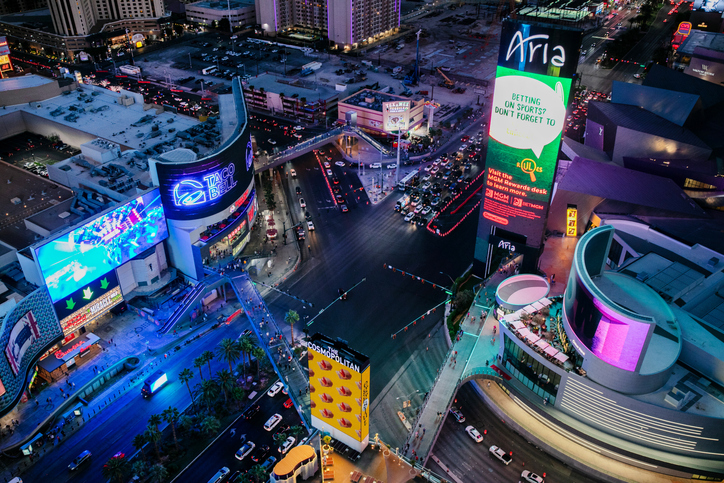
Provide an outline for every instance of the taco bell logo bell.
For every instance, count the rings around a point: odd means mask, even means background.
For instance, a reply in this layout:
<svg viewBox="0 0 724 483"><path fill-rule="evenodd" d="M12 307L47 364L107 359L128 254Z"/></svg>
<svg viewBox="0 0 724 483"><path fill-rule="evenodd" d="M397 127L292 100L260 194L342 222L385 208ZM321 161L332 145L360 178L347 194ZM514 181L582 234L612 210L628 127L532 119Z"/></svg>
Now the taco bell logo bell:
<svg viewBox="0 0 724 483"><path fill-rule="evenodd" d="M237 185L234 179L235 165L232 163L222 169L204 175L199 179L183 179L172 188L174 204L179 207L185 207L202 205L214 201L233 189Z"/></svg>
<svg viewBox="0 0 724 483"><path fill-rule="evenodd" d="M246 166L248 172L251 168L253 164L253 150L251 140L247 142L246 153Z"/></svg>

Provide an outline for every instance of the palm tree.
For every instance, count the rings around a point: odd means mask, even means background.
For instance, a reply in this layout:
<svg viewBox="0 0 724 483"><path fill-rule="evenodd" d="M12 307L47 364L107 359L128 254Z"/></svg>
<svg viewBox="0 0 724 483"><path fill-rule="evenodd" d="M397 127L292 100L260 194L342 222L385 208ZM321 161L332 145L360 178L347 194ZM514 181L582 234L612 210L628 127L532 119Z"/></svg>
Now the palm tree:
<svg viewBox="0 0 724 483"><path fill-rule="evenodd" d="M195 403L192 392L190 388L189 382L193 377L193 373L190 369L186 368L179 373L178 377L181 382L186 384L188 390L191 397L192 404L194 408L194 412L196 410Z"/></svg>
<svg viewBox="0 0 724 483"><path fill-rule="evenodd" d="M291 342L292 348L294 345L294 336L293 329L294 325L298 322L300 318L298 313L293 310L289 310L286 314L284 320L286 323L290 325L291 329Z"/></svg>
<svg viewBox="0 0 724 483"><path fill-rule="evenodd" d="M219 431L220 427L220 423L218 419L212 416L208 416L204 418L201 424L202 430L206 433L210 435L215 433Z"/></svg>
<svg viewBox="0 0 724 483"><path fill-rule="evenodd" d="M256 347L252 350L252 354L256 360L257 364L257 379L260 379L260 371L261 363L266 354L262 348Z"/></svg>
<svg viewBox="0 0 724 483"><path fill-rule="evenodd" d="M223 338L216 350L216 351L220 358L228 362L229 368L229 373L233 372L232 369L232 364L236 362L240 358L241 354L241 348L239 342L230 338Z"/></svg>
<svg viewBox="0 0 724 483"><path fill-rule="evenodd" d="M165 466L161 464L156 464L151 467L149 471L150 481L154 483L162 483L169 477L169 473Z"/></svg>
<svg viewBox="0 0 724 483"><path fill-rule="evenodd" d="M185 432L189 432L194 426L194 420L193 418L189 416L184 414L179 419L178 426Z"/></svg>
<svg viewBox="0 0 724 483"><path fill-rule="evenodd" d="M218 371L216 375L215 381L223 392L224 396L224 402L226 403L228 400L228 394L234 387L235 380L233 375L229 370L223 369Z"/></svg>
<svg viewBox="0 0 724 483"><path fill-rule="evenodd" d="M199 356L194 359L193 363L194 367L198 368L200 376L203 381L203 376L201 368L205 362L205 361L202 356Z"/></svg>
<svg viewBox="0 0 724 483"><path fill-rule="evenodd" d="M123 456L114 457L114 456L105 463L102 469L103 476L115 482L120 483L124 480L127 475L130 468L130 462Z"/></svg>
<svg viewBox="0 0 724 483"><path fill-rule="evenodd" d="M144 435L145 434L138 434L133 438L132 443L133 445L136 450L140 450L144 459L145 459L145 449L144 449L147 442L148 442Z"/></svg>
<svg viewBox="0 0 724 483"><path fill-rule="evenodd" d="M159 426L162 421L162 416L158 414L153 414L149 417L148 424L150 426L154 426L156 430L160 432L160 430Z"/></svg>
<svg viewBox="0 0 724 483"><path fill-rule="evenodd" d="M170 425L172 429L172 433L175 445L178 450L179 446L176 433L176 423L179 417L179 412L177 408L173 407L169 407L163 411L162 416L164 421Z"/></svg>
<svg viewBox="0 0 724 483"><path fill-rule="evenodd" d="M248 335L243 337L239 341L240 349L243 355L243 360L242 362L244 366L244 375L246 375L246 361L247 355L250 362L250 355L255 346L252 337Z"/></svg>
<svg viewBox="0 0 724 483"><path fill-rule="evenodd" d="M132 474L141 478L145 477L148 469L147 465L145 461L139 460L132 464L131 470Z"/></svg>
<svg viewBox="0 0 724 483"><path fill-rule="evenodd" d="M211 378L211 370L210 363L214 358L215 357L213 352L209 350L205 350L201 355L202 359L208 364L209 374Z"/></svg>
<svg viewBox="0 0 724 483"><path fill-rule="evenodd" d="M238 408L242 402L243 402L246 395L246 393L243 388L239 387L240 386L236 386L231 390L231 395L232 399L236 402Z"/></svg>
<svg viewBox="0 0 724 483"><path fill-rule="evenodd" d="M278 447L281 447L284 442L285 442L288 436L283 432L279 432L275 434L274 433L273 439L275 443Z"/></svg>
<svg viewBox="0 0 724 483"><path fill-rule="evenodd" d="M307 431L303 426L299 425L295 425L290 428L286 433L294 437L298 440L301 439L298 437L303 434L307 434Z"/></svg>
<svg viewBox="0 0 724 483"><path fill-rule="evenodd" d="M261 483L266 481L267 476L267 472L260 464L255 465L249 470L249 474L256 483Z"/></svg>
<svg viewBox="0 0 724 483"><path fill-rule="evenodd" d="M215 399L218 395L219 389L218 385L212 380L205 380L198 384L197 384L196 388L198 397L204 402L209 412L211 411L211 405Z"/></svg>
<svg viewBox="0 0 724 483"><path fill-rule="evenodd" d="M158 460L161 461L161 457L158 443L160 442L162 435L155 427L149 425L144 433L144 436L149 442L153 442L156 454Z"/></svg>

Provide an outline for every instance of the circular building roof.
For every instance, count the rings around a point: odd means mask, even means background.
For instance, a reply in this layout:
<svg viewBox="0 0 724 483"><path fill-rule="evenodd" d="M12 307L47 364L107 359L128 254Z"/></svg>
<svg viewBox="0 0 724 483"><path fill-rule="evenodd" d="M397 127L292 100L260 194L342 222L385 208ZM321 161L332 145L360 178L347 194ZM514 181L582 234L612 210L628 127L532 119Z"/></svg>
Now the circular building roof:
<svg viewBox="0 0 724 483"><path fill-rule="evenodd" d="M159 155L159 158L166 162L179 163L186 163L195 161L198 158L195 152L189 149L183 148L178 148Z"/></svg>
<svg viewBox="0 0 724 483"><path fill-rule="evenodd" d="M541 276L530 274L520 274L505 279L498 287L496 291L496 300L499 305L511 310L517 310L533 303L547 296L550 290L550 286L547 280Z"/></svg>

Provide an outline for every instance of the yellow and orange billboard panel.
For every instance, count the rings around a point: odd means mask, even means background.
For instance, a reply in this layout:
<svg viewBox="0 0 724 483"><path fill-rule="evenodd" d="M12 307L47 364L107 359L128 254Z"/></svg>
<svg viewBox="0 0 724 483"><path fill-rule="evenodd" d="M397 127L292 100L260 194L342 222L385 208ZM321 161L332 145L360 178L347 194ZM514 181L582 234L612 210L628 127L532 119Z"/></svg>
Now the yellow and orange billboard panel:
<svg viewBox="0 0 724 483"><path fill-rule="evenodd" d="M370 376L369 358L351 349L342 341L334 340L320 334L314 334L308 345L308 359L311 401L312 425L320 430L330 432L332 436L354 447L350 442L365 443L369 436L369 400ZM342 437L340 433L348 438Z"/></svg>

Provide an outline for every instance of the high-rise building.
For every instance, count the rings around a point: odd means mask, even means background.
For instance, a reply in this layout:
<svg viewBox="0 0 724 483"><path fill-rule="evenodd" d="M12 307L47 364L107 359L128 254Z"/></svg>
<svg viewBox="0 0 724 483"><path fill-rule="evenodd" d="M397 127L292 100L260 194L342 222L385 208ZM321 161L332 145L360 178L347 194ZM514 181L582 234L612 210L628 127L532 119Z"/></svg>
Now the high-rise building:
<svg viewBox="0 0 724 483"><path fill-rule="evenodd" d="M353 48L360 44L372 41L398 28L400 24L400 12L401 0L280 0L273 2L262 0L256 0L257 23L261 25L265 33L275 35L287 29L295 28L316 30L327 36L334 45L346 49Z"/></svg>
<svg viewBox="0 0 724 483"><path fill-rule="evenodd" d="M97 22L139 18L157 18L163 16L165 13L163 0L49 0L49 5L54 27L59 35L80 36L91 34Z"/></svg>
<svg viewBox="0 0 724 483"><path fill-rule="evenodd" d="M0 15L12 14L37 9L46 8L48 4L48 0L5 0L0 3Z"/></svg>

